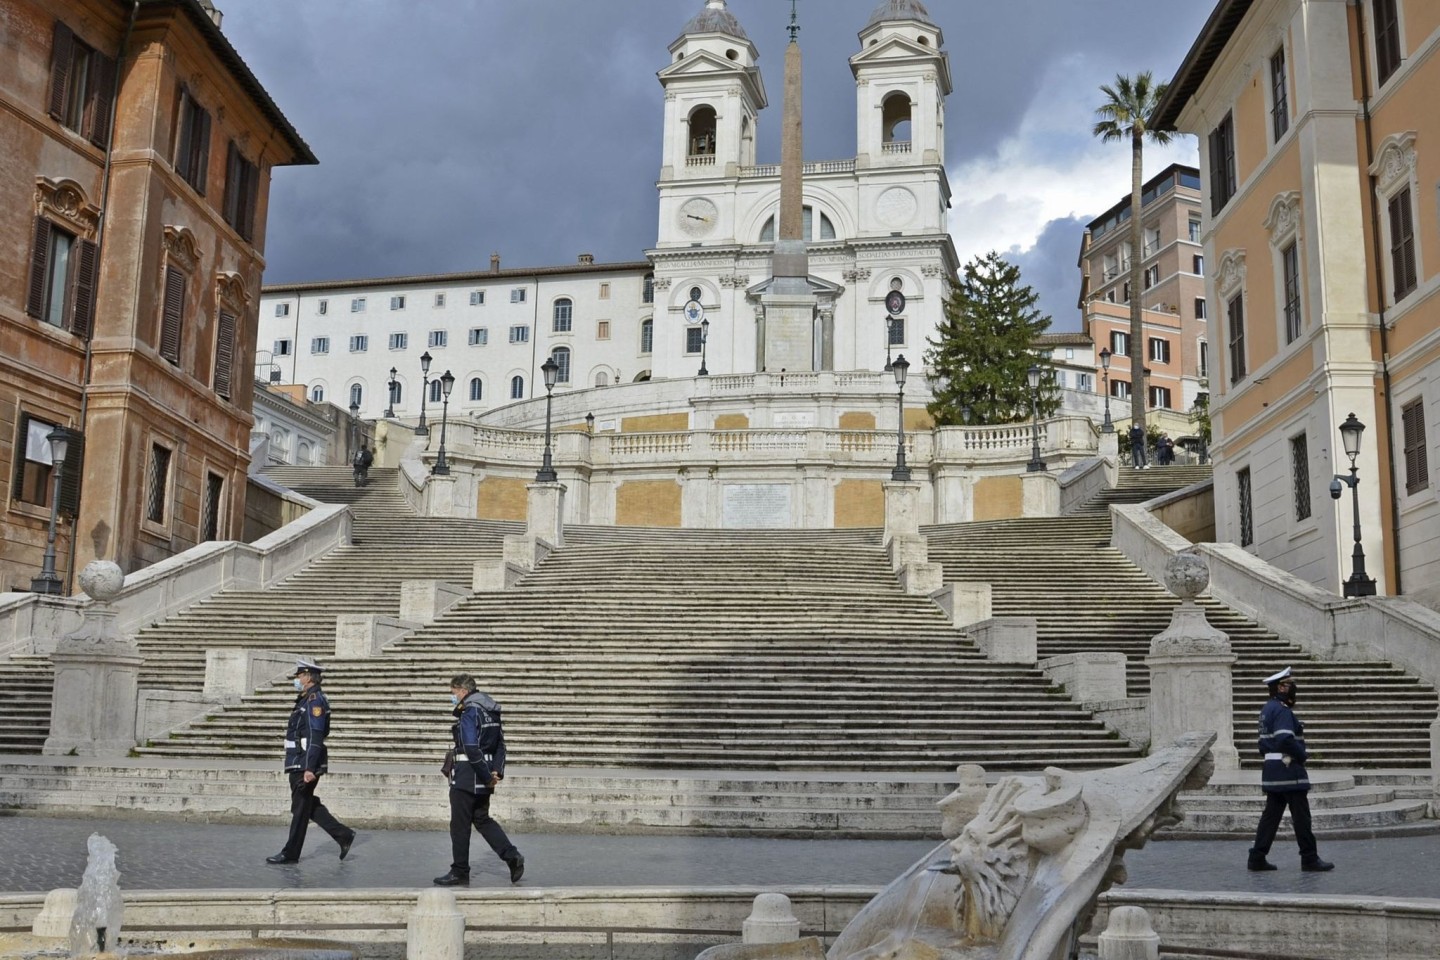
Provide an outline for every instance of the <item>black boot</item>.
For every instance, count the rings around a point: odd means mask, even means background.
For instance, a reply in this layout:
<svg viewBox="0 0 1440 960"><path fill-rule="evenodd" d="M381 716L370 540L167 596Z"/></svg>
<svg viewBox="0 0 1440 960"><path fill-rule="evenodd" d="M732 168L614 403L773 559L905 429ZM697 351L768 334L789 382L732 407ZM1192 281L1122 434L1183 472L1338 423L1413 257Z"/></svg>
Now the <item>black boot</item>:
<svg viewBox="0 0 1440 960"><path fill-rule="evenodd" d="M291 857L282 852L266 858L266 864L285 864L298 862L298 858Z"/></svg>
<svg viewBox="0 0 1440 960"><path fill-rule="evenodd" d="M522 877L524 872L525 862L524 857L517 850L512 859L506 861L510 869L510 877L512 884L518 883Z"/></svg>
<svg viewBox="0 0 1440 960"><path fill-rule="evenodd" d="M1279 868L1267 860L1266 855L1250 849L1247 865L1247 869L1251 871L1273 871Z"/></svg>
<svg viewBox="0 0 1440 960"><path fill-rule="evenodd" d="M470 881L469 875L468 871L464 872L458 871L452 867L446 875L440 877L434 878L433 883L439 886L468 886Z"/></svg>
<svg viewBox="0 0 1440 960"><path fill-rule="evenodd" d="M1324 872L1333 870L1335 865L1331 862L1324 861L1317 856L1314 860L1302 862L1301 870L1307 872Z"/></svg>

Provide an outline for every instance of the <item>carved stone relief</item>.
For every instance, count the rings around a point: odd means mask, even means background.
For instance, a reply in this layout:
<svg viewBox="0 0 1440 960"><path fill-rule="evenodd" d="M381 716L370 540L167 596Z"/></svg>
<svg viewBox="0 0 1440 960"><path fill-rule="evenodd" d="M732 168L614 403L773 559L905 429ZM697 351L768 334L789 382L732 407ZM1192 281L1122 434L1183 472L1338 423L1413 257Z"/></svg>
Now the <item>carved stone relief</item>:
<svg viewBox="0 0 1440 960"><path fill-rule="evenodd" d="M1245 251L1237 249L1231 249L1222 254L1217 271L1216 289L1223 296L1227 298L1243 287L1246 276Z"/></svg>
<svg viewBox="0 0 1440 960"><path fill-rule="evenodd" d="M198 267L200 259L200 250L194 235L188 228L166 224L163 228L163 241L166 254L189 273L193 273Z"/></svg>
<svg viewBox="0 0 1440 960"><path fill-rule="evenodd" d="M80 238L92 241L97 239L101 210L89 201L79 184L69 179L54 180L42 177L36 179L36 214L68 225Z"/></svg>

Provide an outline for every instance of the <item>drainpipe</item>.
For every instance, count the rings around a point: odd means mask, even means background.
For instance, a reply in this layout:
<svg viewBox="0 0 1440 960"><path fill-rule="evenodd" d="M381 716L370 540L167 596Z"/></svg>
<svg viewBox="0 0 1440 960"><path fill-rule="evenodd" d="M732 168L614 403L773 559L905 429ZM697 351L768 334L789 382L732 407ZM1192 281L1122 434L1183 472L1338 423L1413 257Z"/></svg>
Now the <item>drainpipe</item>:
<svg viewBox="0 0 1440 960"><path fill-rule="evenodd" d="M113 147L117 132L116 121L121 90L120 82L125 58L138 14L141 0L133 0L132 6L115 64L115 92L110 106L109 137L104 154L100 208L96 240L96 256L97 270L103 262L105 231L111 182ZM88 408L89 390L93 373L93 340L95 333L93 326L85 343L84 366L80 395L79 426L85 431ZM68 596L73 592L78 534L78 515L72 523L66 574L65 592ZM82 446L80 460L77 469L81 471L81 488L83 496L83 472L87 450Z"/></svg>
<svg viewBox="0 0 1440 960"><path fill-rule="evenodd" d="M1374 161L1373 129L1366 49L1365 14L1361 0L1351 0L1356 14L1361 84L1361 98L1369 194L1369 215L1372 241L1371 250L1376 281L1376 296L1381 354L1382 401L1378 414L1383 420L1387 457L1393 494L1388 498L1391 525L1390 556L1394 572L1391 595L1402 595L1401 551L1398 496L1396 491L1399 481L1395 452L1393 425L1391 413L1391 376L1389 365L1388 326L1385 311L1383 257L1378 210L1379 197L1376 177L1368 172Z"/></svg>

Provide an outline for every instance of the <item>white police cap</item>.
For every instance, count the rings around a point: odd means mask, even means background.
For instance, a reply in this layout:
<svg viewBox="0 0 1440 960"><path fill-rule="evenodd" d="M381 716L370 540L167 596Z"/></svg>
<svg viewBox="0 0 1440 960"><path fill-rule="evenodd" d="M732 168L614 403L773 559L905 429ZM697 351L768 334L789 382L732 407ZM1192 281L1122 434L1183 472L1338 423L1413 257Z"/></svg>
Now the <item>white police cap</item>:
<svg viewBox="0 0 1440 960"><path fill-rule="evenodd" d="M1286 668L1266 678L1263 682L1267 685L1273 685L1281 681L1290 677L1292 672L1291 667L1287 666Z"/></svg>
<svg viewBox="0 0 1440 960"><path fill-rule="evenodd" d="M322 669L318 664L308 660L298 658L295 662L295 669L292 675L297 675L302 672L309 672L313 674L321 673Z"/></svg>

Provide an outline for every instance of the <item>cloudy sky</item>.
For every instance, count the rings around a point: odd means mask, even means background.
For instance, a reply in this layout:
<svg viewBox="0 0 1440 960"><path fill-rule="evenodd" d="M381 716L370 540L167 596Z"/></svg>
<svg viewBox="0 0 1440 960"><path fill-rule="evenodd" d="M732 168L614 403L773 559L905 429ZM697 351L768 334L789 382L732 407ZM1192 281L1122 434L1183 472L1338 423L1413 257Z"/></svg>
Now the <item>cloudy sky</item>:
<svg viewBox="0 0 1440 960"><path fill-rule="evenodd" d="M668 60L666 48L704 0L219 0L228 36L320 159L320 167L279 168L274 178L267 245L267 283L485 269L493 250L511 267L561 265L588 251L603 261L637 260L655 240L663 95L655 74ZM1078 328L1076 260L1083 224L1128 194L1129 149L1090 137L1099 84L1147 69L1168 81L1214 5L1204 0L928 0L927 7L943 30L956 88L947 105L947 155L954 198L950 226L962 260L995 248L1017 261L1059 330ZM858 48L857 35L879 0L799 0L804 56L806 160L854 157L854 86L847 60ZM762 116L759 162L778 162L781 79L789 0L729 0L730 7L757 46L772 105ZM1194 140L1183 137L1172 146L1147 150L1147 176L1173 161L1195 163Z"/></svg>

